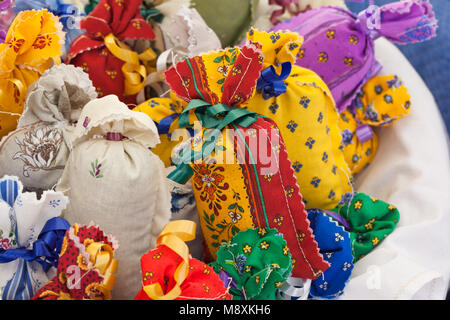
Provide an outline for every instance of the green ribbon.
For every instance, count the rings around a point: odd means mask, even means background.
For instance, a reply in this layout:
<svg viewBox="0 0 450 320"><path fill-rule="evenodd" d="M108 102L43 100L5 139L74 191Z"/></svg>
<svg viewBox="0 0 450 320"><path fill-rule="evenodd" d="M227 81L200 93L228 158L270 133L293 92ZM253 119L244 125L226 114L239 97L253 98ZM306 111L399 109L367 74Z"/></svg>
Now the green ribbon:
<svg viewBox="0 0 450 320"><path fill-rule="evenodd" d="M202 122L202 127L209 129L216 129L220 131L228 125L247 127L254 123L260 115L245 109L236 108L223 104L212 105L209 103L200 99L193 99L183 111L178 119L180 128L187 127L191 127L194 125L189 120L189 111L193 110L198 120ZM205 136L205 142L203 143L201 152L192 150L188 148L183 149L180 154L178 159L179 163L176 169L169 174L168 178L178 183L183 184L193 175L193 170L189 164L197 160L205 157L211 154L217 145L216 143L217 139L213 135L213 131Z"/></svg>

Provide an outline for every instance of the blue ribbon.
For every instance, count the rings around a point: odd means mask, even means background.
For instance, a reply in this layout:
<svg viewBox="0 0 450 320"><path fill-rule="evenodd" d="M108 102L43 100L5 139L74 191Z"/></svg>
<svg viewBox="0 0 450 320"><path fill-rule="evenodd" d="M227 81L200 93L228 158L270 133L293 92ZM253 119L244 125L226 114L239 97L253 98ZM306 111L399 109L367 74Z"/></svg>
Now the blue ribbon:
<svg viewBox="0 0 450 320"><path fill-rule="evenodd" d="M46 273L49 270L51 266L57 267L57 265L65 232L70 228L70 224L63 218L56 217L47 221L37 239L33 244L33 249L27 249L22 248L14 249L0 249L0 263L8 263L20 258L28 262L35 261L39 262Z"/></svg>
<svg viewBox="0 0 450 320"><path fill-rule="evenodd" d="M275 69L272 65L262 71L260 76L257 82L257 90L262 93L263 98L266 100L272 97L276 97L286 92L286 85L284 81L290 74L292 66L290 62L285 62L281 64L282 69L280 75L277 74Z"/></svg>

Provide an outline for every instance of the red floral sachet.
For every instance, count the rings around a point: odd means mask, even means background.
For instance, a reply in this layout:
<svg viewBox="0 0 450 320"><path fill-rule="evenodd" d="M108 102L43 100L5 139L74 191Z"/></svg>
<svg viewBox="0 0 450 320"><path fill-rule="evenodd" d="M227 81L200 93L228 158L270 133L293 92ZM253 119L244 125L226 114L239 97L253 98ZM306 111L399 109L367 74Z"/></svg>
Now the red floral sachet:
<svg viewBox="0 0 450 320"><path fill-rule="evenodd" d="M139 54L125 44L124 41L140 39L147 40L153 40L155 35L152 29L142 17L139 8L143 0L101 0L94 10L80 22L80 28L87 31L75 39L70 48L66 62L82 68L88 73L100 97L112 94L117 95L121 101L127 104L136 104L136 95L143 87L146 79L148 62L156 58L155 54L150 48Z"/></svg>
<svg viewBox="0 0 450 320"><path fill-rule="evenodd" d="M195 238L196 223L186 220L176 220L168 223L163 230L157 240L158 246L142 256L141 261L143 286L141 291L136 295L135 300L230 300L232 297L228 292L218 274L214 272L213 268L198 260L190 257L188 248L184 241L189 241Z"/></svg>
<svg viewBox="0 0 450 320"><path fill-rule="evenodd" d="M106 235L96 226L92 225L88 227L74 224L66 233L61 250L57 270L57 275L36 293L32 300L108 300L112 298L110 293L113 288L116 277L114 274L118 266L118 262L114 257L114 252L118 246L115 240L111 237Z"/></svg>

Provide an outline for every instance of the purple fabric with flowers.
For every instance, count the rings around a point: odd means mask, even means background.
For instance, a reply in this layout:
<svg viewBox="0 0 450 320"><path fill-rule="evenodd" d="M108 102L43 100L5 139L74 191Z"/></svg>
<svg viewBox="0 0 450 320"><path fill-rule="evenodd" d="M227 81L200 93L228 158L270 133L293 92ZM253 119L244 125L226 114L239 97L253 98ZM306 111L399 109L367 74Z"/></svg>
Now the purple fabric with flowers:
<svg viewBox="0 0 450 320"><path fill-rule="evenodd" d="M366 81L378 73L381 67L375 59L374 48L374 40L382 36L395 43L404 44L426 41L436 35L437 23L431 5L428 1L416 0L410 0L391 3L380 7L371 6L357 15L343 9L335 7L324 7L308 11L275 26L271 31L288 30L297 32L304 37L304 42L298 56L296 64L314 71L326 82L336 102L337 107L340 113L347 108Z"/></svg>

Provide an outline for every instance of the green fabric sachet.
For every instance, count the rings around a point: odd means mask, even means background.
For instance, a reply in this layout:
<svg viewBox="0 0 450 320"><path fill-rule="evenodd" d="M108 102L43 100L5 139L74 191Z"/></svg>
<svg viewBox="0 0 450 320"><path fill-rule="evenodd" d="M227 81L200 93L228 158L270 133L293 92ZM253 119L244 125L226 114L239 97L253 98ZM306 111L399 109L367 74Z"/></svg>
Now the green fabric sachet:
<svg viewBox="0 0 450 320"><path fill-rule="evenodd" d="M354 263L366 255L371 251L394 230L400 219L400 213L396 207L376 198L373 198L363 193L355 193L349 204L345 204L334 209L332 211L337 213L346 220L350 228L350 237L354 259Z"/></svg>

